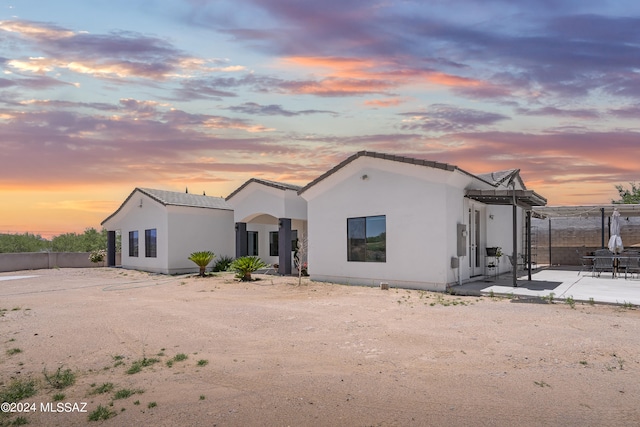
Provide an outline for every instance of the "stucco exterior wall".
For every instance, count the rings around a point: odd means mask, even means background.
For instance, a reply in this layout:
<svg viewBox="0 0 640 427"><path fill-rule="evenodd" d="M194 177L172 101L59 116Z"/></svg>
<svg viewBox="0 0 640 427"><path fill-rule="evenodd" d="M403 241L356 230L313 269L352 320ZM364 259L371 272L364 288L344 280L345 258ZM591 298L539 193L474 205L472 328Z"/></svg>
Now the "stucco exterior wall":
<svg viewBox="0 0 640 427"><path fill-rule="evenodd" d="M234 209L234 214L235 222L249 222L260 215L266 214L276 218L306 219L306 201L298 195L296 191L290 190L284 190L264 185L253 181L227 201Z"/></svg>
<svg viewBox="0 0 640 427"><path fill-rule="evenodd" d="M160 273L168 274L168 223L167 212L164 206L144 194L136 192L116 215L103 225L109 230L121 230L122 258L122 267ZM145 257L145 233L146 229L157 229L157 258ZM129 231L138 231L138 257L129 257Z"/></svg>
<svg viewBox="0 0 640 427"><path fill-rule="evenodd" d="M448 283L454 282L456 272L450 267L450 258L456 255L456 224L464 222L464 179L449 171L410 165L402 165L377 159L361 158L330 176L302 194L308 200L309 230L309 272L313 280L323 280L353 284L377 285L381 282L388 282L393 286L445 291ZM386 215L386 262L347 262L347 218L364 217Z"/></svg>
<svg viewBox="0 0 640 427"><path fill-rule="evenodd" d="M217 256L212 263L218 258L225 256L234 257L235 241L233 211L227 210L209 209L175 206L167 206L168 222L168 237L167 241L171 243L167 253L167 268L169 274L197 272L198 268L192 261L188 260L190 254L197 251L212 251Z"/></svg>
<svg viewBox="0 0 640 427"><path fill-rule="evenodd" d="M508 256L511 256L513 252L513 240L512 236L513 222L513 215L512 206L496 205L491 205L486 207L486 240L485 247L501 247L504 255L500 260L498 265L499 273L504 273L512 270ZM524 223L523 219L524 211L520 208L516 208L516 215L517 253L522 255Z"/></svg>
<svg viewBox="0 0 640 427"><path fill-rule="evenodd" d="M103 225L110 230L120 230L122 238L122 267L166 274L175 274L197 272L198 268L188 257L190 253L201 250L210 250L219 256L233 256L235 251L233 211L229 210L176 206L165 206L142 193L137 192L125 204L119 212ZM157 229L157 257L145 257L145 232L149 229ZM129 231L138 231L138 257L129 256Z"/></svg>

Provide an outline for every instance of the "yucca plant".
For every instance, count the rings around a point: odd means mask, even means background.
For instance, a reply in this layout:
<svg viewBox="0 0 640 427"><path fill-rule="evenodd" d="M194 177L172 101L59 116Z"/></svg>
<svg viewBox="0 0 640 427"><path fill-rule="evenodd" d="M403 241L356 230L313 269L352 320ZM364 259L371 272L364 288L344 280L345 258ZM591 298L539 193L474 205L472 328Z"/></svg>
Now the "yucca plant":
<svg viewBox="0 0 640 427"><path fill-rule="evenodd" d="M215 254L210 251L199 251L191 254L188 259L194 262L199 268L199 275L204 278L206 268L209 263L215 258Z"/></svg>
<svg viewBox="0 0 640 427"><path fill-rule="evenodd" d="M228 268L236 273L236 277L244 281L251 281L252 279L251 274L256 271L260 269L269 267L269 265L263 262L259 257L255 256L245 256L234 260Z"/></svg>

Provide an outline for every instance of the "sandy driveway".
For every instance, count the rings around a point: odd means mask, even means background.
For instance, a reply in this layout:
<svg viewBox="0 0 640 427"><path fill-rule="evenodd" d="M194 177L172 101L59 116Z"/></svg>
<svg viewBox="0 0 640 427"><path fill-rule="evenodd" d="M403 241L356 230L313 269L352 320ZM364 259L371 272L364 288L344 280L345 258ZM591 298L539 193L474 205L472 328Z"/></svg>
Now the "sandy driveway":
<svg viewBox="0 0 640 427"><path fill-rule="evenodd" d="M4 273L0 276L37 276L0 281L0 378L3 394L14 381L36 380L37 394L22 401L36 404L36 411L22 415L34 425L273 426L515 426L561 425L566 426L640 425L640 311L613 306L523 303L506 299L460 297L417 291L343 286L308 282L296 287L296 279L265 277L254 283L239 283L229 274L214 278L170 277L117 269L65 269ZM77 375L75 384L62 390L53 389L44 379L43 370L52 375L60 367ZM45 412L55 396L72 411L74 404L86 403L85 412ZM106 421L89 422L87 417L100 406L115 415ZM127 373L135 362L159 360L132 374ZM16 419L20 414L0 416L0 425ZM136 393L116 400L117 391ZM182 353L188 359L174 361Z"/></svg>

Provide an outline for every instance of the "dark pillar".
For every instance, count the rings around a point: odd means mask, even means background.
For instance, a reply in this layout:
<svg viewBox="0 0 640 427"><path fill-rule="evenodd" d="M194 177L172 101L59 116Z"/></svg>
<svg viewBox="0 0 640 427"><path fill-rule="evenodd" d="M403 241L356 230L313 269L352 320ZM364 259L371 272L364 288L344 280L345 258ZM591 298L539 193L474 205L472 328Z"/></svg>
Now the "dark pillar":
<svg viewBox="0 0 640 427"><path fill-rule="evenodd" d="M548 252L549 266L552 266L552 232L551 217L548 217L548 240L549 244L548 248Z"/></svg>
<svg viewBox="0 0 640 427"><path fill-rule="evenodd" d="M514 191L514 200L512 209L513 225L512 235L513 237L512 268L512 281L513 287L518 287L517 280L517 265L518 261L517 256L517 206L515 200L515 189Z"/></svg>
<svg viewBox="0 0 640 427"><path fill-rule="evenodd" d="M605 224L605 209L603 208L601 208L601 248L604 249L605 247L605 233L604 228L605 230L604 222Z"/></svg>
<svg viewBox="0 0 640 427"><path fill-rule="evenodd" d="M290 275L292 272L292 244L291 219L287 218L280 218L279 222L278 240L279 264L278 273L282 275Z"/></svg>
<svg viewBox="0 0 640 427"><path fill-rule="evenodd" d="M512 259L512 283L513 287L517 287L517 247L517 201L516 196L515 181L511 181L512 189L512 238L513 242Z"/></svg>
<svg viewBox="0 0 640 427"><path fill-rule="evenodd" d="M528 280L531 281L532 279L531 255L532 246L531 237L531 210L526 211L526 216L527 246L526 261L528 272Z"/></svg>
<svg viewBox="0 0 640 427"><path fill-rule="evenodd" d="M116 263L116 231L107 231L107 267L115 267Z"/></svg>
<svg viewBox="0 0 640 427"><path fill-rule="evenodd" d="M246 223L242 222L237 222L235 225L235 236L236 254L236 258L244 257L248 255L248 239Z"/></svg>

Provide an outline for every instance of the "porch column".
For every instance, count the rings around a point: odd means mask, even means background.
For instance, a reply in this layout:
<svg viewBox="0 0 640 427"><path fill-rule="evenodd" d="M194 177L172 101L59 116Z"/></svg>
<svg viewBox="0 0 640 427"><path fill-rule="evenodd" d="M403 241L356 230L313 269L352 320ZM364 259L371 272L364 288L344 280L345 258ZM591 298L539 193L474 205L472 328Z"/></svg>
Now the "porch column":
<svg viewBox="0 0 640 427"><path fill-rule="evenodd" d="M116 263L116 231L107 231L107 267L115 267Z"/></svg>
<svg viewBox="0 0 640 427"><path fill-rule="evenodd" d="M242 222L237 222L235 225L235 238L236 254L236 258L244 257L248 255L248 237L246 223Z"/></svg>
<svg viewBox="0 0 640 427"><path fill-rule="evenodd" d="M528 275L528 280L531 281L532 279L531 252L532 250L531 233L532 233L531 226L531 220L532 214L531 210L526 210L526 231L527 235L526 240L527 238L526 260Z"/></svg>
<svg viewBox="0 0 640 427"><path fill-rule="evenodd" d="M605 230L604 232L605 224L605 210L603 206L601 209L600 207L601 213L601 248L604 249L605 247Z"/></svg>
<svg viewBox="0 0 640 427"><path fill-rule="evenodd" d="M518 287L517 278L517 218L517 203L515 185L515 181L511 181L512 189L512 242L513 246L512 255L512 283L513 287Z"/></svg>
<svg viewBox="0 0 640 427"><path fill-rule="evenodd" d="M278 274L282 275L290 275L292 272L292 242L291 218L280 218L279 220L278 242L279 262Z"/></svg>

